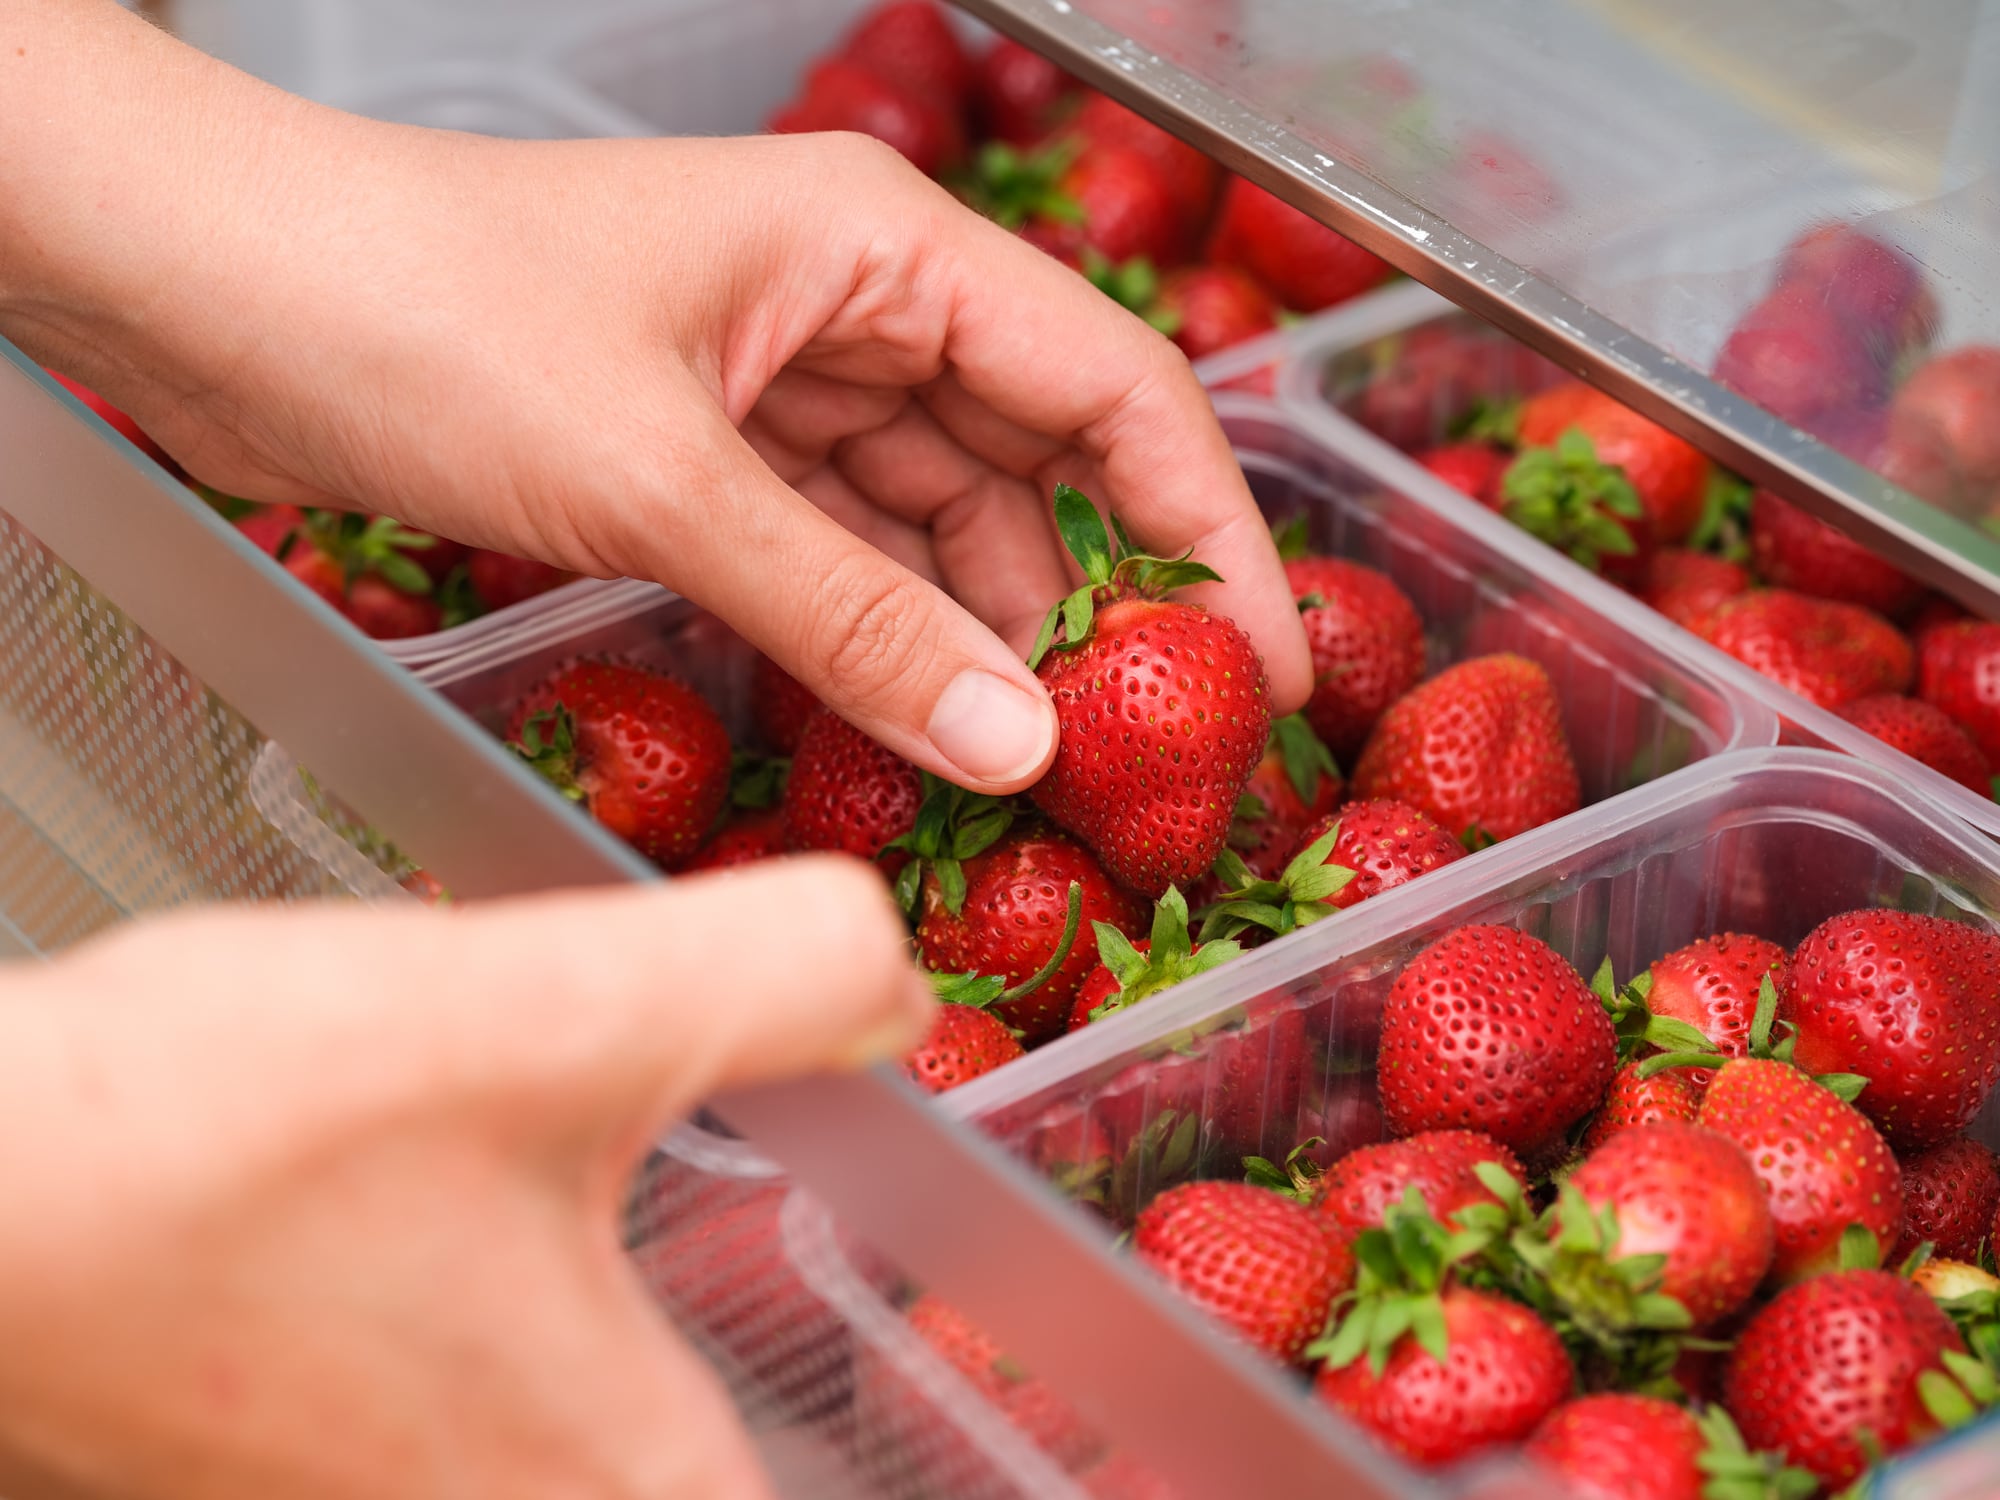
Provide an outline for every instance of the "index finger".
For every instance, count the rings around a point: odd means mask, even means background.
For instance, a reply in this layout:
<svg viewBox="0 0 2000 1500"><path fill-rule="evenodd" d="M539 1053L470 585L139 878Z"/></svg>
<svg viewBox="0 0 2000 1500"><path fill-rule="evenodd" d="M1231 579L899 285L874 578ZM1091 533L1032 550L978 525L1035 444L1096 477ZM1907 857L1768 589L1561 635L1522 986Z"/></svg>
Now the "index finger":
<svg viewBox="0 0 2000 1500"><path fill-rule="evenodd" d="M1078 448L1101 473L1106 493L1091 497L1121 515L1136 539L1165 556L1191 551L1225 580L1193 591L1191 596L1245 628L1263 656L1276 712L1289 712L1303 704L1311 688L1310 654L1273 541L1205 393L1184 357L1171 343L1066 267L993 224L968 213L959 218L934 273L949 278L952 316L943 351L961 389L1006 422Z"/></svg>

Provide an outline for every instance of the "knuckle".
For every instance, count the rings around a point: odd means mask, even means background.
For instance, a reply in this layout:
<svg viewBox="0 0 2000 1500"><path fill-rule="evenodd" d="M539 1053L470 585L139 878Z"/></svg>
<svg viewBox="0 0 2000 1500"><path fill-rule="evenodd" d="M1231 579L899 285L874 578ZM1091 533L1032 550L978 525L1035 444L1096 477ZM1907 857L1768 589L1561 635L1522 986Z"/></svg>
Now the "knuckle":
<svg viewBox="0 0 2000 1500"><path fill-rule="evenodd" d="M826 679L859 707L876 707L906 686L906 674L928 656L931 644L930 610L923 583L913 576L881 566L871 558L842 563L822 584L822 607L810 656L821 665Z"/></svg>

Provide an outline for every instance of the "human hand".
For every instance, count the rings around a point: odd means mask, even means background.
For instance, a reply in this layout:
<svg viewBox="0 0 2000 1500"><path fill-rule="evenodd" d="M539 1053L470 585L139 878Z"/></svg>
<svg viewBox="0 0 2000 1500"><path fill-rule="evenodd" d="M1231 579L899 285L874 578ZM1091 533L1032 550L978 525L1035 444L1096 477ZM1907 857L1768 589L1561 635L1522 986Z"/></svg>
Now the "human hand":
<svg viewBox="0 0 2000 1500"><path fill-rule="evenodd" d="M20 1500L516 1500L765 1500L770 1490L710 1370L672 1334L621 1253L616 1221L632 1171L666 1124L713 1091L902 1053L921 1036L930 1007L878 878L852 860L804 860L668 885L460 909L239 911L169 919L0 980L6 1175L15 1210L0 1220L0 1493ZM788 912L777 937L762 914Z"/></svg>
<svg viewBox="0 0 2000 1500"><path fill-rule="evenodd" d="M1228 582L1190 593L1242 623L1262 650L1278 713L1308 694L1310 661L1276 554L1202 391L1173 347L1064 268L963 208L883 147L853 136L523 144L380 125L286 99L115 14L91 12L124 72L79 91L74 44L59 57L0 60L19 106L0 108L0 157L37 159L18 119L41 97L64 120L86 99L92 126L49 143L62 174L13 173L39 231L62 255L0 276L0 330L125 407L200 479L254 498L363 505L437 532L593 574L652 577L707 605L846 716L910 759L977 790L1015 790L1039 777L1054 752L1054 711L1020 658L1048 606L1074 585L1047 508L1058 478L1122 513L1138 540L1166 554L1192 548ZM27 0L52 29L84 26L76 5ZM82 209L51 174L88 189Z"/></svg>

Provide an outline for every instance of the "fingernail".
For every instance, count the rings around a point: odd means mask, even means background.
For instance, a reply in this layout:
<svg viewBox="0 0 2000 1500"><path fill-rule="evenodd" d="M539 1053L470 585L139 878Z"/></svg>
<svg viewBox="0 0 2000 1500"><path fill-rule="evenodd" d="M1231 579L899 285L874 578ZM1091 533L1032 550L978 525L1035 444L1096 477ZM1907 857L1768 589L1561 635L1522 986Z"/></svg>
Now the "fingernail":
<svg viewBox="0 0 2000 1500"><path fill-rule="evenodd" d="M1048 757L1057 731L1052 706L1041 693L1029 693L994 673L977 668L964 670L945 687L934 708L926 730L934 747L969 779L997 783L1018 782L1036 773Z"/></svg>

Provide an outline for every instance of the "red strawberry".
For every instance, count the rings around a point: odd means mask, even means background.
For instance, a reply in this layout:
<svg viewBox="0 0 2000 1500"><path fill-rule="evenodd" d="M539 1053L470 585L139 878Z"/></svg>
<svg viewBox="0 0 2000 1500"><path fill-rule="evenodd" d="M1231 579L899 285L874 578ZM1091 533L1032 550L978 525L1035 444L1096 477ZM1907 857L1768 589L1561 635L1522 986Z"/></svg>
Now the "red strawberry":
<svg viewBox="0 0 2000 1500"><path fill-rule="evenodd" d="M1917 694L1966 729L1990 764L2000 764L2000 625L1978 620L1968 620L1938 626L1924 633Z"/></svg>
<svg viewBox="0 0 2000 1500"><path fill-rule="evenodd" d="M1279 308L1267 290L1246 273L1232 267L1201 265L1171 271L1162 280L1149 310L1151 322L1169 337L1193 361L1271 331L1277 326Z"/></svg>
<svg viewBox="0 0 2000 1500"><path fill-rule="evenodd" d="M934 176L956 164L965 151L962 128L955 115L924 94L913 94L884 81L864 66L840 57L822 61L809 72L802 96L773 115L768 125L776 134L853 131L872 136L894 148L923 173Z"/></svg>
<svg viewBox="0 0 2000 1500"><path fill-rule="evenodd" d="M139 426L133 418L85 386L50 368L47 373L59 384L151 459L177 475L181 472L178 465Z"/></svg>
<svg viewBox="0 0 2000 1500"><path fill-rule="evenodd" d="M1706 1036L1713 1051L1727 1058L1748 1056L1752 1026L1763 981L1768 976L1776 982L1782 981L1787 955L1782 946L1751 935L1725 933L1696 940L1660 958L1650 968L1645 1004L1650 1013L1685 1023Z"/></svg>
<svg viewBox="0 0 2000 1500"><path fill-rule="evenodd" d="M684 868L690 872L733 868L778 856L784 853L782 810L776 807L740 811L732 816L706 845Z"/></svg>
<svg viewBox="0 0 2000 1500"><path fill-rule="evenodd" d="M306 522L304 510L292 505L259 506L233 522L237 529L262 551L275 558L285 551L287 542L299 536Z"/></svg>
<svg viewBox="0 0 2000 1500"><path fill-rule="evenodd" d="M1135 1255L1195 1304L1254 1347L1288 1364L1300 1363L1307 1345L1322 1332L1333 1302L1353 1284L1354 1262L1346 1247L1330 1237L1307 1209L1279 1193L1242 1183L1211 1181L1181 1185L1160 1194L1140 1213L1132 1235Z"/></svg>
<svg viewBox="0 0 2000 1500"><path fill-rule="evenodd" d="M1918 1155L1905 1155L1901 1161L1905 1191L1902 1233L1891 1259L1901 1259L1923 1242L1931 1242L1937 1256L1975 1262L2000 1210L2000 1166L1991 1150L1961 1135Z"/></svg>
<svg viewBox="0 0 2000 1500"><path fill-rule="evenodd" d="M923 1296L905 1314L911 1328L956 1371L971 1383L980 1396L1040 1448L1068 1468L1081 1468L1094 1460L1102 1446L1067 1402L1046 1384L1018 1369L993 1340L949 1304L933 1296ZM908 1408L907 1376L885 1378L904 1389L882 1389L886 1403ZM926 1426L918 1428L924 1443L935 1444L936 1432Z"/></svg>
<svg viewBox="0 0 2000 1500"><path fill-rule="evenodd" d="M1888 366L1908 349L1928 342L1937 316L1937 306L1916 263L1896 249L1850 225L1827 224L1805 231L1787 247L1776 276L1777 287L1800 292L1823 303L1828 310L1857 329L1881 365Z"/></svg>
<svg viewBox="0 0 2000 1500"><path fill-rule="evenodd" d="M1149 938L1129 941L1120 929L1106 924L1094 925L1098 966L1089 972L1077 990L1067 1025L1072 1032L1240 956L1241 946L1234 941L1190 942L1187 906L1177 890L1172 888L1156 905Z"/></svg>
<svg viewBox="0 0 2000 1500"><path fill-rule="evenodd" d="M991 135L1014 146L1026 146L1041 140L1082 86L1053 61L1009 38L1000 37L976 63L976 93L983 122Z"/></svg>
<svg viewBox="0 0 2000 1500"><path fill-rule="evenodd" d="M1305 312L1320 311L1376 287L1396 274L1388 263L1242 177L1231 177L1224 188L1221 206L1207 245L1207 259L1242 267L1268 286L1285 306Z"/></svg>
<svg viewBox="0 0 2000 1500"><path fill-rule="evenodd" d="M786 846L793 851L825 850L846 852L868 860L879 856L887 844L911 831L924 793L919 770L831 712L822 708L810 718L800 739L782 801ZM899 869L903 860L897 857L884 862Z"/></svg>
<svg viewBox="0 0 2000 1500"><path fill-rule="evenodd" d="M1840 717L1981 796L1992 796L1992 775L1985 755L1964 729L1939 709L1919 699L1884 694L1857 700L1836 710Z"/></svg>
<svg viewBox="0 0 2000 1500"><path fill-rule="evenodd" d="M1346 559L1311 556L1291 558L1284 565L1312 651L1316 687L1304 712L1315 731L1341 762L1352 761L1385 711L1420 681L1426 664L1423 622L1407 595L1383 573Z"/></svg>
<svg viewBox="0 0 2000 1500"><path fill-rule="evenodd" d="M941 1002L926 1037L904 1060L904 1069L912 1081L930 1094L941 1094L1026 1055L1021 1042L999 1017L977 1003L954 1003L940 984ZM967 976L940 976L942 980L959 980Z"/></svg>
<svg viewBox="0 0 2000 1500"><path fill-rule="evenodd" d="M1290 855L1295 858L1331 830L1337 835L1326 863L1353 871L1353 878L1326 898L1334 908L1345 909L1465 856L1465 847L1417 808L1390 799L1354 802L1305 831Z"/></svg>
<svg viewBox="0 0 2000 1500"><path fill-rule="evenodd" d="M1897 392L1891 410L1891 430L1922 446L1938 448L1951 456L1961 481L1975 491L2000 491L2000 347L1973 344L1933 357L1917 369Z"/></svg>
<svg viewBox="0 0 2000 1500"><path fill-rule="evenodd" d="M1698 1328L1713 1324L1741 1307L1756 1290L1770 1266L1774 1249L1774 1229L1764 1184L1743 1151L1732 1141L1692 1123L1639 1124L1615 1135L1588 1156L1569 1180L1594 1209L1613 1208L1618 1219L1620 1256L1661 1254L1667 1258L1658 1291L1682 1302Z"/></svg>
<svg viewBox="0 0 2000 1500"><path fill-rule="evenodd" d="M1592 1153L1614 1137L1642 1125L1657 1123L1691 1123L1697 1119L1703 1094L1702 1072L1692 1068L1669 1068L1644 1077L1641 1062L1630 1062L1619 1068L1581 1143L1584 1150Z"/></svg>
<svg viewBox="0 0 2000 1500"><path fill-rule="evenodd" d="M362 574L348 585L342 610L363 633L375 640L408 639L434 633L443 627L443 610L435 599L406 593L378 574Z"/></svg>
<svg viewBox="0 0 2000 1500"><path fill-rule="evenodd" d="M1794 1061L1807 1072L1857 1074L1870 1081L1856 1103L1898 1149L1921 1149L1950 1139L1975 1117L2000 1077L2000 937L1960 922L1882 908L1834 916L1816 928L1797 946L1781 987L1779 1017L1797 1027Z"/></svg>
<svg viewBox="0 0 2000 1500"><path fill-rule="evenodd" d="M1715 379L1788 423L1809 432L1841 413L1878 404L1884 389L1882 367L1867 347L1864 334L1831 311L1823 302L1792 288L1775 292L1741 318L1717 355L1713 370Z"/></svg>
<svg viewBox="0 0 2000 1500"><path fill-rule="evenodd" d="M1574 1500L1703 1500L1708 1478L1699 1464L1707 1445L1696 1419L1684 1408L1658 1397L1618 1393L1583 1396L1556 1409L1536 1428L1523 1449L1523 1456L1562 1479L1564 1494Z"/></svg>
<svg viewBox="0 0 2000 1500"><path fill-rule="evenodd" d="M1557 1335L1524 1307L1489 1294L1452 1285L1440 1293L1446 1354L1440 1360L1413 1336L1400 1338L1379 1373L1366 1357L1323 1369L1314 1386L1317 1397L1356 1422L1390 1449L1423 1466L1439 1466L1497 1446L1523 1441L1575 1389L1572 1367Z"/></svg>
<svg viewBox="0 0 2000 1500"><path fill-rule="evenodd" d="M678 868L696 853L712 828L728 794L731 756L727 733L711 707L687 684L635 665L587 659L559 669L522 699L512 716L508 737L535 768L583 806L603 826L666 869Z"/></svg>
<svg viewBox="0 0 2000 1500"><path fill-rule="evenodd" d="M1964 1345L1952 1322L1925 1293L1893 1274L1878 1270L1847 1270L1816 1276L1781 1293L1744 1326L1725 1376L1725 1403L1752 1447L1774 1449L1815 1474L1831 1490L1850 1483L1879 1456L1890 1456L1929 1438L1943 1425L1928 1412L1919 1384L1926 1371L1944 1371L1946 1353L1963 1353Z"/></svg>
<svg viewBox="0 0 2000 1500"><path fill-rule="evenodd" d="M1916 604L1922 587L1887 561L1829 524L1761 489L1755 495L1751 516L1752 547L1757 571L1770 586L1795 590L1817 597L1861 606L1886 616L1900 615Z"/></svg>
<svg viewBox="0 0 2000 1500"><path fill-rule="evenodd" d="M1176 1500L1178 1493L1156 1472L1147 1468L1125 1451L1117 1451L1080 1479L1083 1492L1091 1500Z"/></svg>
<svg viewBox="0 0 2000 1500"><path fill-rule="evenodd" d="M1661 548L1650 557L1639 593L1640 599L1683 628L1693 629L1698 621L1725 600L1744 592L1751 587L1750 573L1740 565L1712 555L1679 548Z"/></svg>
<svg viewBox="0 0 2000 1500"><path fill-rule="evenodd" d="M1171 191L1190 235L1206 222L1214 202L1221 171L1213 159L1194 146L1101 93L1089 91L1075 115L1064 124L1062 134L1083 139L1087 150L1110 146L1133 150L1149 159Z"/></svg>
<svg viewBox="0 0 2000 1500"><path fill-rule="evenodd" d="M1704 1097L1699 1123L1735 1142L1768 1188L1776 1242L1771 1274L1786 1284L1835 1266L1841 1232L1850 1224L1862 1224L1882 1243L1892 1242L1901 1221L1903 1194L1900 1171L1885 1142L1863 1114L1793 1066L1769 1059L1746 1058L1729 1061L1717 1074Z"/></svg>
<svg viewBox="0 0 2000 1500"><path fill-rule="evenodd" d="M1436 444L1471 410L1493 394L1533 393L1556 383L1573 384L1562 370L1516 341L1499 335L1487 325L1466 319L1446 319L1427 323L1380 341L1366 350L1365 378L1348 399L1355 419L1397 447L1410 451Z"/></svg>
<svg viewBox="0 0 2000 1500"><path fill-rule="evenodd" d="M1414 1186L1431 1215L1448 1225L1458 1210L1476 1202L1498 1202L1472 1169L1482 1163L1495 1163L1526 1186L1526 1177L1514 1153L1491 1138L1475 1131L1438 1130L1362 1147L1347 1154L1328 1169L1315 1188L1314 1211L1336 1237L1350 1239L1367 1229L1381 1227L1386 1211Z"/></svg>
<svg viewBox="0 0 2000 1500"><path fill-rule="evenodd" d="M1397 1134L1451 1128L1483 1131L1533 1164L1562 1145L1565 1132L1600 1102L1615 1070L1615 1036L1603 1006L1571 966L1545 944L1503 926L1471 925L1453 931L1406 965L1391 987L1382 1009L1379 1086L1385 1118Z"/></svg>
<svg viewBox="0 0 2000 1500"><path fill-rule="evenodd" d="M1068 161L1021 226L1024 237L1065 263L1080 266L1093 255L1115 265L1142 258L1157 269L1172 266L1186 258L1189 234L1178 192L1149 153L1121 144L1089 145L1077 152L1067 143L1054 148L1056 162Z"/></svg>
<svg viewBox="0 0 2000 1500"><path fill-rule="evenodd" d="M923 961L931 969L994 976L1011 986L1028 978L1054 958L1064 931L1072 882L1080 888L1082 921L1093 925L1102 922L1126 934L1138 931L1147 916L1143 901L1116 885L1086 849L1060 833L1044 830L1010 832L990 847L963 861L958 906L954 911L936 869L925 872L916 942ZM1097 944L1087 939L1076 942L1053 975L1026 996L995 1008L997 1014L1032 1044L1062 1033L1080 985L1099 967Z"/></svg>
<svg viewBox="0 0 2000 1500"><path fill-rule="evenodd" d="M1351 790L1359 800L1394 799L1416 807L1457 838L1503 840L1575 811L1581 804L1580 782L1563 729L1561 708L1545 669L1524 657L1502 654L1462 661L1408 693L1388 710L1371 735L1354 770Z"/></svg>
<svg viewBox="0 0 2000 1500"><path fill-rule="evenodd" d="M467 559L467 577L472 590L486 610L496 611L551 591L574 580L578 576L543 562L476 548Z"/></svg>
<svg viewBox="0 0 2000 1500"><path fill-rule="evenodd" d="M1580 430L1589 441L1597 462L1620 469L1633 487L1651 523L1653 537L1664 546L1683 541L1701 517L1709 473L1709 461L1690 444L1601 391L1578 383L1578 388L1554 387L1525 401L1518 418L1519 443L1523 448L1556 446L1567 432Z"/></svg>
<svg viewBox="0 0 2000 1500"><path fill-rule="evenodd" d="M1815 599L1785 590L1755 589L1724 602L1694 626L1696 634L1775 682L1823 708L1836 708L1866 696L1907 691L1914 675L1914 654L1908 639L1879 616L1858 607Z"/></svg>
<svg viewBox="0 0 2000 1500"><path fill-rule="evenodd" d="M1969 621L1972 617L1955 602L1938 595L1931 595L1911 616L1906 629L1921 656L1930 633L1935 630Z"/></svg>
<svg viewBox="0 0 2000 1500"><path fill-rule="evenodd" d="M931 0L886 0L867 12L847 37L839 55L907 94L927 97L955 113L962 109L973 82L973 68L942 8Z"/></svg>
<svg viewBox="0 0 2000 1500"><path fill-rule="evenodd" d="M1339 802L1345 784L1331 755L1300 714L1274 721L1270 743L1240 798L1228 842L1254 876L1272 880L1309 840L1303 837L1305 830L1328 815ZM1204 879L1204 888L1217 885L1212 874Z"/></svg>
<svg viewBox="0 0 2000 1500"><path fill-rule="evenodd" d="M760 735L774 755L789 756L795 754L808 723L820 704L812 692L799 683L767 657L759 653L752 662L749 691L751 716Z"/></svg>
<svg viewBox="0 0 2000 1500"><path fill-rule="evenodd" d="M1463 494L1496 511L1502 507L1501 482L1512 461L1512 456L1504 450L1486 442L1460 441L1425 450L1413 455L1424 468Z"/></svg>
<svg viewBox="0 0 2000 1500"><path fill-rule="evenodd" d="M1177 586L1216 576L1201 565L1120 554L1088 499L1065 485L1056 491L1057 522L1089 580L1050 614L1032 660L1059 713L1060 738L1055 762L1030 794L1041 809L1088 844L1116 879L1150 897L1201 879L1225 845L1238 799L1266 748L1270 727L1268 690L1260 662L1248 637L1230 621L1160 596Z"/></svg>

